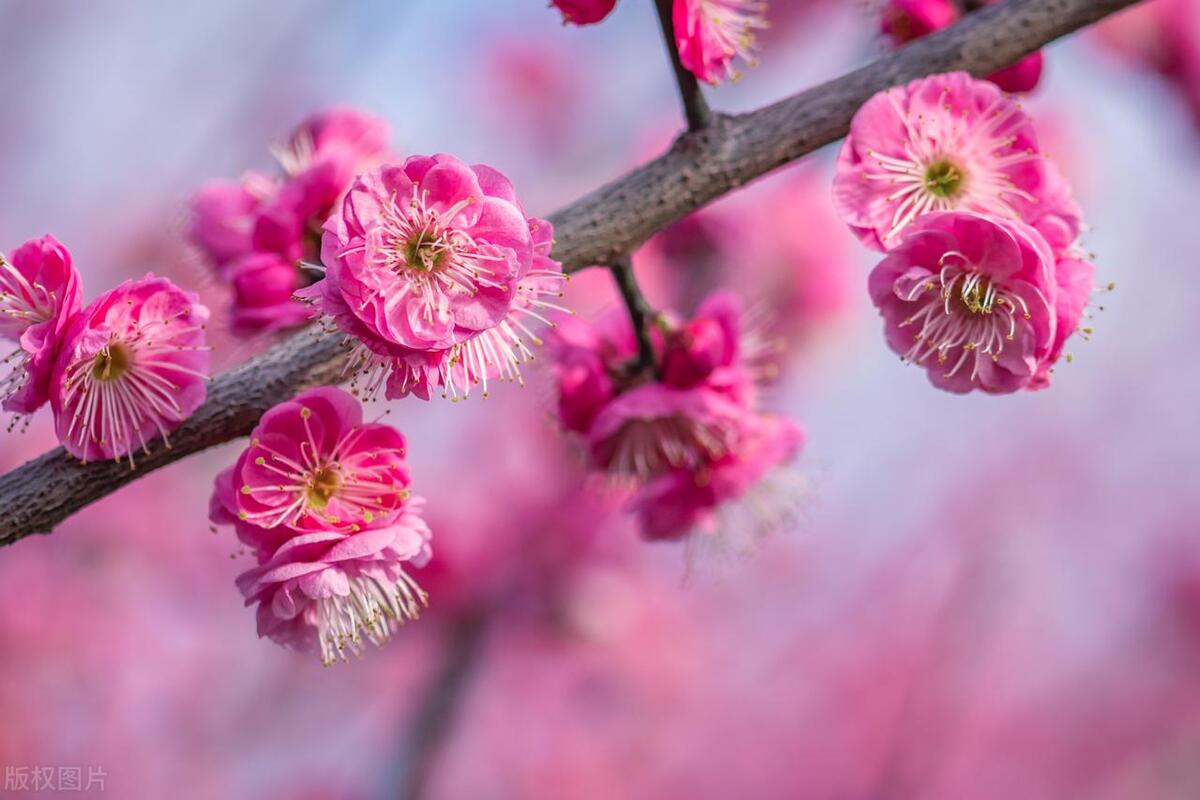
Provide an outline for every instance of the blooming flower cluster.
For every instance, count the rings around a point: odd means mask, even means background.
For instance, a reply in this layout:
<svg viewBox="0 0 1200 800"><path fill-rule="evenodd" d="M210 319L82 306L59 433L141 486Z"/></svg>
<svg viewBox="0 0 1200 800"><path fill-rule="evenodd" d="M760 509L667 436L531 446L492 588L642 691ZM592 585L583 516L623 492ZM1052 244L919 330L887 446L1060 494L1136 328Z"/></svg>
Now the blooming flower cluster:
<svg viewBox="0 0 1200 800"><path fill-rule="evenodd" d="M257 604L258 634L298 650L318 649L325 665L362 651L364 640L381 645L400 623L417 618L427 597L405 570L405 565L421 566L430 559L430 530L421 517L422 500L411 495L404 436L387 424L364 423L360 403L341 389L323 388L308 391L267 411L252 434L250 445L230 468L217 475L209 516L214 525L233 525L238 538L254 552L258 564L236 580L248 605Z"/></svg>
<svg viewBox="0 0 1200 800"><path fill-rule="evenodd" d="M715 85L726 79L736 80L739 75L733 64L739 58L753 65L756 32L766 28L766 0L673 0L672 16L676 44L681 63L701 80ZM600 22L613 10L616 0L551 0L563 14L564 22L582 25Z"/></svg>
<svg viewBox="0 0 1200 800"><path fill-rule="evenodd" d="M220 280L233 288L232 326L243 333L275 330L301 324L308 318L308 309L292 297L312 280L304 265L318 262L321 226L359 171L390 157L389 126L384 120L352 108L336 108L317 114L299 126L286 143L274 151L283 175L278 177L251 171L237 181L215 181L201 188L192 200L189 237L211 264Z"/></svg>
<svg viewBox="0 0 1200 800"><path fill-rule="evenodd" d="M389 399L415 395L428 400L436 390L446 397L465 397L479 383L486 397L489 379L520 381L520 365L532 358L531 344L541 343L526 322L545 320L540 310L559 307L546 298L561 295L562 266L551 258L552 226L544 220L527 217L509 180L491 166L466 164L451 155L413 156L400 165L383 165L359 175L340 206L327 220L321 245L326 278L301 292L332 325L357 341L351 362L356 384L372 397L382 389Z"/></svg>
<svg viewBox="0 0 1200 800"><path fill-rule="evenodd" d="M899 45L921 37L954 24L962 15L961 4L955 0L887 0L882 10L881 28L883 33ZM1039 51L1023 58L1015 64L990 75L988 79L1005 91L1016 93L1030 92L1037 87L1043 72L1043 54ZM987 4L993 4L997 0L983 0Z"/></svg>
<svg viewBox="0 0 1200 800"><path fill-rule="evenodd" d="M27 415L49 402L54 412L57 435L69 453L84 460L130 457L139 445L144 451L152 438L167 436L205 400L209 357L204 328L209 313L193 294L182 291L167 279L148 275L140 281L129 281L104 294L81 310L82 286L68 250L50 235L25 243L13 253L11 262L0 257L0 336L18 341L20 348L6 359L12 370L0 381L4 409Z"/></svg>
<svg viewBox="0 0 1200 800"><path fill-rule="evenodd" d="M768 498L787 471L781 470L795 456L804 441L800 429L789 421L760 411L758 382L765 377L769 347L755 332L743 329L740 302L728 292L710 294L690 321L662 318L654 333L654 377L642 370L635 334L625 316L610 317L597 326L566 319L552 334L561 426L583 438L590 468L632 482L635 488L630 508L637 514L643 535L650 539L680 539L694 532L724 530L723 519L739 508L758 508L762 514L743 521L761 535L784 523L790 495Z"/></svg>
<svg viewBox="0 0 1200 800"><path fill-rule="evenodd" d="M839 213L864 244L888 254L871 275L871 296L884 317L889 345L907 361L925 365L934 384L958 393L978 389L996 393L1043 387L1068 338L1078 328L1093 287L1094 269L1077 243L1082 226L1081 213L1062 174L1042 155L1033 125L1018 105L991 83L954 73L922 79L880 93L858 110L839 158L833 196Z"/></svg>

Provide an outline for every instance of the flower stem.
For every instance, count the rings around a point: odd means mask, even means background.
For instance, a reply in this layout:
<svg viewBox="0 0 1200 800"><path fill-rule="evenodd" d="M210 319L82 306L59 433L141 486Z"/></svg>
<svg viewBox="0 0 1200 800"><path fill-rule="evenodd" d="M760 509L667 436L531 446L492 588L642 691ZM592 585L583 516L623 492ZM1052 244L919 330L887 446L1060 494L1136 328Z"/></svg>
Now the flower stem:
<svg viewBox="0 0 1200 800"><path fill-rule="evenodd" d="M707 128L712 121L712 114L703 95L697 78L681 64L676 41L672 11L674 0L655 0L660 23L668 52L676 78L689 130L695 131Z"/></svg>
<svg viewBox="0 0 1200 800"><path fill-rule="evenodd" d="M627 308L636 334L638 345L638 360L636 366L639 373L651 370L658 376L658 368L650 335L650 326L658 314L644 297L633 270L631 259L626 257L610 267L623 301Z"/></svg>

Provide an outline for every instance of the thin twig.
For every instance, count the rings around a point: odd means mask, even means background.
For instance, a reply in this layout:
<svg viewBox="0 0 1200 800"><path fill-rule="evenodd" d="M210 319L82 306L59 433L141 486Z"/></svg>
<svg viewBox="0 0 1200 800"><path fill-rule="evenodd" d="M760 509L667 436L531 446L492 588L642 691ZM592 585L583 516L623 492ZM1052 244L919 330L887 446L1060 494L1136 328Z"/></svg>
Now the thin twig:
<svg viewBox="0 0 1200 800"><path fill-rule="evenodd" d="M632 322L638 343L638 358L635 370L639 375L651 370L658 377L658 366L653 347L650 328L658 314L646 300L636 279L631 260L627 257L609 267L613 275Z"/></svg>
<svg viewBox="0 0 1200 800"><path fill-rule="evenodd" d="M970 14L954 26L922 38L854 72L751 113L735 116L715 115L711 128L683 135L667 153L550 216L557 237L553 254L569 273L590 266L619 263L655 233L720 196L845 135L854 112L877 91L929 74L962 69L983 77L1005 67L1062 36L1133 4L1138 0L1010 0ZM171 449L156 441L134 470L110 461L81 465L60 447L0 477L0 546L32 534L46 532L83 507L156 469L212 446L247 435L267 408L305 388L343 379L344 351L336 337L317 338L305 331L212 381L208 401L171 436Z"/></svg>
<svg viewBox="0 0 1200 800"><path fill-rule="evenodd" d="M673 0L655 0L664 40L676 79L689 130L695 131L708 127L712 120L712 114L706 101L696 76L684 67L679 56L673 21Z"/></svg>

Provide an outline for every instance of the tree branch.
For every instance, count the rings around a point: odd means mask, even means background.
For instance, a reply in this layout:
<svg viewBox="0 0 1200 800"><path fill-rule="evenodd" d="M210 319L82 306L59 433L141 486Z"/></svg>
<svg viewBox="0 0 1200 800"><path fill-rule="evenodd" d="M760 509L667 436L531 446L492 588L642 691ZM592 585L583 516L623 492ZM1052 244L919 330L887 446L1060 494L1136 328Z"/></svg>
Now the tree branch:
<svg viewBox="0 0 1200 800"><path fill-rule="evenodd" d="M843 136L856 109L878 91L929 74L965 69L977 75L989 75L1060 37L1138 1L1134 0L1012 0L977 11L952 27L923 38L854 72L756 111L736 116L715 115L711 127L682 135L667 153L552 215L557 241L554 254L570 272L594 265L619 263L659 230L724 194ZM150 471L204 449L248 434L266 408L308 386L339 381L342 375L341 342L335 337L320 339L307 330L212 382L208 401L171 437L172 449L156 443L132 472L127 465L104 462L80 465L60 448L0 477L0 546L32 534L48 531L71 514Z"/></svg>
<svg viewBox="0 0 1200 800"><path fill-rule="evenodd" d="M676 80L689 130L694 131L708 127L712 120L712 114L705 99L696 76L682 65L679 55L674 29L673 16L673 0L655 0L659 19L666 47Z"/></svg>
<svg viewBox="0 0 1200 800"><path fill-rule="evenodd" d="M624 303L629 313L638 343L638 358L635 369L639 374L651 370L658 372L649 326L653 324L656 313L645 298L638 284L634 273L631 259L626 257L610 267Z"/></svg>

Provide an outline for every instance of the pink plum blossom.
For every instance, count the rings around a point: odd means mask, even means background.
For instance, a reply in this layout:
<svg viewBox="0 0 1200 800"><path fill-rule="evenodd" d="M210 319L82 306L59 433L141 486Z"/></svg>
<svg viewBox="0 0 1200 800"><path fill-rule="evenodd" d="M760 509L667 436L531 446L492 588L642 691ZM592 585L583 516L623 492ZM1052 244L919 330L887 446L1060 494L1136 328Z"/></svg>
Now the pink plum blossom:
<svg viewBox="0 0 1200 800"><path fill-rule="evenodd" d="M579 25L593 24L601 21L611 13L616 4L616 0L551 0L561 13L563 17L564 24L569 23Z"/></svg>
<svg viewBox="0 0 1200 800"><path fill-rule="evenodd" d="M674 0L673 19L676 42L681 63L700 80L715 85L726 79L736 80L739 75L732 63L739 57L752 65L756 31L766 27L766 0Z"/></svg>
<svg viewBox="0 0 1200 800"><path fill-rule="evenodd" d="M68 250L50 235L26 243L13 252L10 261L0 255L0 336L17 341L20 347L0 363L13 365L11 371L0 379L0 395L5 410L26 414L34 412L49 399L51 375L59 344L66 328L82 305L80 279Z"/></svg>
<svg viewBox="0 0 1200 800"><path fill-rule="evenodd" d="M638 370L636 341L626 316L614 314L596 326L565 319L551 335L562 427L580 435L586 444L589 467L634 485L631 508L637 511L646 537L680 539L713 520L719 506L729 512L768 471L791 460L802 444L798 430L790 423L765 416L757 410L757 383L767 372L754 332L744 329L739 300L728 292L718 291L706 298L690 321L678 321L662 315L654 335L656 377L652 379ZM764 531L777 527L778 520L758 515Z"/></svg>
<svg viewBox="0 0 1200 800"><path fill-rule="evenodd" d="M339 389L313 389L266 412L252 434L250 446L240 455L231 477L238 519L269 531L280 526L301 530L331 530L344 533L391 522L402 512L408 498L410 477L405 463L405 438L392 427L381 424L363 424L360 402ZM218 489L226 489L219 480Z"/></svg>
<svg viewBox="0 0 1200 800"><path fill-rule="evenodd" d="M888 345L906 361L925 366L934 385L959 394L978 389L992 393L1007 393L1036 386L1061 349L1057 328L1058 289L1054 256L1044 239L1024 223L963 212L927 214L912 225L901 242L870 274L869 293L883 317Z"/></svg>
<svg viewBox="0 0 1200 800"><path fill-rule="evenodd" d="M959 5L955 0L889 0L883 7L881 27L882 32L898 44L903 44L954 24L961 16ZM1044 63L1042 53L1038 51L1023 58L1015 64L989 75L987 79L1006 92L1017 93L1029 92L1036 88L1041 79ZM985 0L989 5L996 0Z"/></svg>
<svg viewBox="0 0 1200 800"><path fill-rule="evenodd" d="M553 229L547 221L526 217L509 180L496 170L484 165L469 166L451 155L415 156L398 166L387 165L360 175L339 209L326 223L321 255L327 269L325 279L300 293L339 329L359 341L352 360L356 374L362 376L370 395L384 385L389 399L413 394L428 399L436 388L445 396L467 395L473 385L491 379L520 380L520 365L533 355L527 342L538 343L525 321L543 318L537 309L554 306L541 298L560 294L561 266L550 257Z"/></svg>
<svg viewBox="0 0 1200 800"><path fill-rule="evenodd" d="M992 84L959 72L919 79L876 95L857 112L839 156L833 199L839 214L866 246L882 251L895 246L904 227L923 214L936 211L966 210L1038 224L1047 219L1062 227L1055 236L1069 247L1078 236L1081 221L1065 181L1041 154L1033 125L1018 105Z"/></svg>
<svg viewBox="0 0 1200 800"><path fill-rule="evenodd" d="M252 548L260 564L237 579L248 605L258 602L259 635L302 650L318 644L324 663L345 657L345 649L360 653L362 636L377 644L387 639L396 624L417 617L426 595L402 568L405 561L421 567L429 558L429 530L420 515L423 499L411 497L405 438L391 426L363 422L361 403L339 388L312 389L267 411L251 435L251 443L232 467L216 476L209 517L215 525L233 525L240 540Z"/></svg>
<svg viewBox="0 0 1200 800"><path fill-rule="evenodd" d="M264 332L299 325L308 318L307 309L290 295L311 282L302 264L318 260L321 226L358 172L389 157L389 126L384 120L357 109L337 107L317 114L302 123L284 145L273 149L283 174L278 178L252 171L237 182L219 181L204 186L193 199L189 237L234 291L232 327L240 333Z"/></svg>
<svg viewBox="0 0 1200 800"><path fill-rule="evenodd" d="M51 378L51 400L58 437L69 452L82 460L129 457L139 445L144 451L155 436L165 437L197 409L206 398L209 360L205 329L209 314L194 294L179 289L170 280L149 275L138 281L128 281L100 296L74 318L62 338Z"/></svg>

